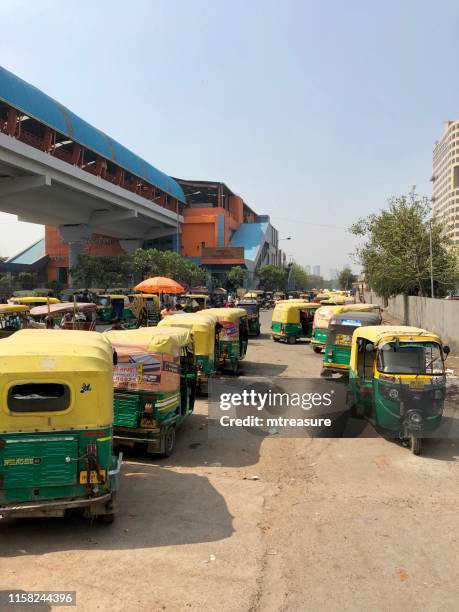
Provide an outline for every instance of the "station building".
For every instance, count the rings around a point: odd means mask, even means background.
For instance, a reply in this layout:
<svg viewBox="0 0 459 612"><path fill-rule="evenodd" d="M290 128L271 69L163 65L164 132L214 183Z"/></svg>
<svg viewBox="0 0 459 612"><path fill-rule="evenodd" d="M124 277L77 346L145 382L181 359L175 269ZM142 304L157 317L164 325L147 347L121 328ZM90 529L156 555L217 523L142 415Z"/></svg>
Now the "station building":
<svg viewBox="0 0 459 612"><path fill-rule="evenodd" d="M268 216L258 214L222 181L174 179L83 120L48 95L0 67L0 177L0 210L18 215L22 219L45 225L45 237L0 265L0 270L12 273L28 270L36 272L41 280L56 281L64 286L68 283L69 268L76 264L78 254L84 253L96 256L113 256L143 247L175 250L206 268L209 277L223 275L233 266L240 265L248 270L247 283L253 286L255 270L264 264L281 264L281 254L278 248L278 232L271 224ZM35 165L40 167L40 177L32 174L31 158Z"/></svg>

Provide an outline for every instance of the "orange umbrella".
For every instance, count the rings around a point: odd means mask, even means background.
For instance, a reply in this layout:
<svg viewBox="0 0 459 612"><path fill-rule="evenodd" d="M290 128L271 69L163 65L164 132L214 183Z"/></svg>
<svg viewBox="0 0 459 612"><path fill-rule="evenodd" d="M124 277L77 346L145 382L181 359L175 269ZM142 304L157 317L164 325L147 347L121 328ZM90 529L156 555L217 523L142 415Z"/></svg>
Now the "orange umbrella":
<svg viewBox="0 0 459 612"><path fill-rule="evenodd" d="M177 282L172 279L165 277L153 277L144 280L135 287L136 291L148 293L160 293L181 294L185 292L185 288Z"/></svg>

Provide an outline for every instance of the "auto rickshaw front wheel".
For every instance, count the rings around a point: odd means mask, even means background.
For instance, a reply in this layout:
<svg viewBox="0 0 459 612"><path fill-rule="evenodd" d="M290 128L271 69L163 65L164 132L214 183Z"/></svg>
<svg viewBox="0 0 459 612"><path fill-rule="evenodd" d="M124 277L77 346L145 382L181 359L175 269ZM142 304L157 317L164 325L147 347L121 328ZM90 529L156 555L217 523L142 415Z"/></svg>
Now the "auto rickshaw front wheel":
<svg viewBox="0 0 459 612"><path fill-rule="evenodd" d="M313 348L314 352L318 354L321 353L322 349L321 347L317 346L313 346Z"/></svg>
<svg viewBox="0 0 459 612"><path fill-rule="evenodd" d="M112 524L115 518L115 514L114 509L116 492L113 492L110 501L107 502L105 506L105 513L101 514L97 517L102 523L107 524Z"/></svg>
<svg viewBox="0 0 459 612"><path fill-rule="evenodd" d="M296 342L296 337L294 336L288 336L287 341L288 344L295 344Z"/></svg>

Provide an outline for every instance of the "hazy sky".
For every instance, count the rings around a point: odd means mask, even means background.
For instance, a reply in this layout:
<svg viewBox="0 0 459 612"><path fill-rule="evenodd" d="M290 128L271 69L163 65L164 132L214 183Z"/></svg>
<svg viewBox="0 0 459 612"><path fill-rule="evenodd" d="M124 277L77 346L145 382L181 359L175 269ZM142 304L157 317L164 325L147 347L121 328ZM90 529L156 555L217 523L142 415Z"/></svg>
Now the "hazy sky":
<svg viewBox="0 0 459 612"><path fill-rule="evenodd" d="M316 1L304 0L160 0L36 1L0 0L0 61L3 66L35 85L167 173L184 178L222 180L259 213L268 213L282 236L293 236L291 241L282 243L299 264L320 264L323 272L343 266L356 244L344 229L356 218L383 207L388 196L407 192L414 183L422 193L430 195L432 142L440 135L442 121L459 116L459 3L455 0ZM41 227L17 223L11 216L0 214L0 254L13 254L44 233Z"/></svg>

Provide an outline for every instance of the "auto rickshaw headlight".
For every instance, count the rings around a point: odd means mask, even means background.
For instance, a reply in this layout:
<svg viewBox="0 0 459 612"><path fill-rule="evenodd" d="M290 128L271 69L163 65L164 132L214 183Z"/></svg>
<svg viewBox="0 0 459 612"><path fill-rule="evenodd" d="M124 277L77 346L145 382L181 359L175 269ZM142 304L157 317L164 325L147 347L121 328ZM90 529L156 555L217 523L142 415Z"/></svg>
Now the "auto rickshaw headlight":
<svg viewBox="0 0 459 612"><path fill-rule="evenodd" d="M395 388L391 388L389 392L389 398L395 401L396 400L399 398L399 390Z"/></svg>

